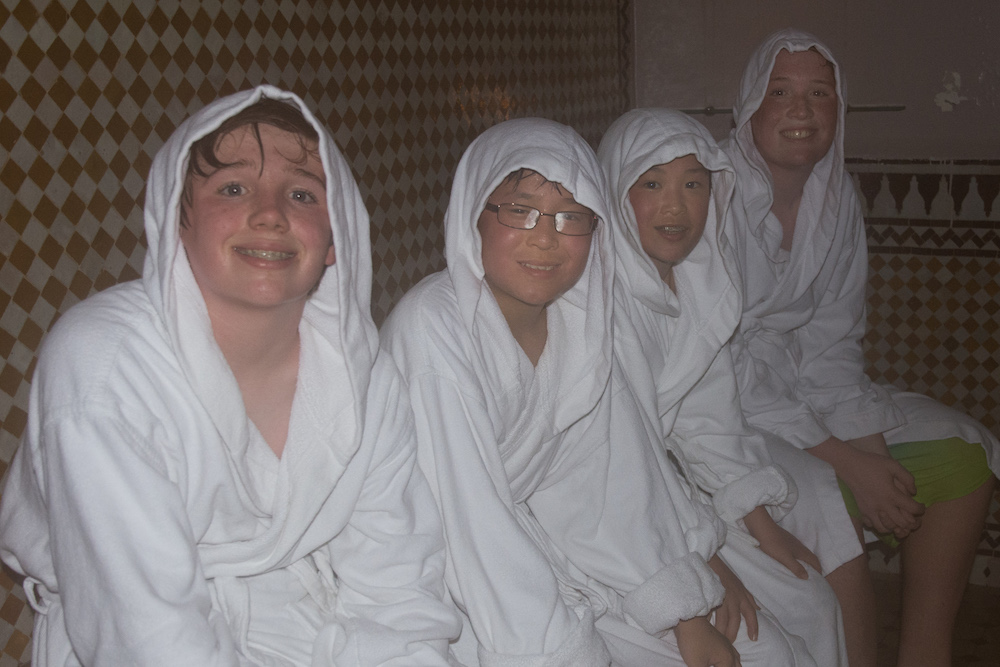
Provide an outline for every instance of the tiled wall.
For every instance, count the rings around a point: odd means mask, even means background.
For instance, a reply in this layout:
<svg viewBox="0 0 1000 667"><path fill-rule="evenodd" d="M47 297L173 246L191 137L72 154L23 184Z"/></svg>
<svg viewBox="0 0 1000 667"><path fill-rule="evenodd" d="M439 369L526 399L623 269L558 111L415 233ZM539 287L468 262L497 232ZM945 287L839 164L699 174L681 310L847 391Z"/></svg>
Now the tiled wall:
<svg viewBox="0 0 1000 667"><path fill-rule="evenodd" d="M876 380L930 395L975 417L995 433L1000 434L1000 196L1000 161L854 161L847 164L861 193L866 216L870 259L868 331L864 345L871 375ZM970 582L1000 586L1000 489L991 506ZM898 569L898 555L880 550L871 557L879 568Z"/></svg>
<svg viewBox="0 0 1000 667"><path fill-rule="evenodd" d="M414 0L314 2L170 1L113 2L0 0L0 358L0 475L6 470L25 424L28 388L40 339L62 311L95 291L140 275L144 250L142 207L144 179L156 150L185 117L218 96L265 82L296 91L325 120L353 168L370 212L375 269L373 313L378 323L408 287L443 264L442 219L453 170L466 145L485 128L509 117L540 115L567 122L593 143L627 105L627 1L588 0L483 2L477 0L426 2ZM15 583L0 575L0 667L27 660L31 618Z"/></svg>
<svg viewBox="0 0 1000 667"><path fill-rule="evenodd" d="M132 2L0 0L0 358L0 475L7 467L25 423L28 387L39 341L61 312L91 293L140 274L144 249L141 212L143 182L153 154L181 120L217 96L266 81L301 94L328 124L355 171L372 217L375 270L373 313L379 322L403 291L442 264L441 220L454 166L467 143L487 126L510 116L541 115L568 122L593 142L627 104L627 1L567 0L548 2L360 2ZM851 163L865 196L872 253L870 328L866 349L875 377L933 395L966 410L997 431L1000 425L997 397L1000 293L998 252L1000 163ZM28 659L31 616L16 585L0 573L0 667ZM995 501L972 579L995 582L1000 575L1000 505Z"/></svg>

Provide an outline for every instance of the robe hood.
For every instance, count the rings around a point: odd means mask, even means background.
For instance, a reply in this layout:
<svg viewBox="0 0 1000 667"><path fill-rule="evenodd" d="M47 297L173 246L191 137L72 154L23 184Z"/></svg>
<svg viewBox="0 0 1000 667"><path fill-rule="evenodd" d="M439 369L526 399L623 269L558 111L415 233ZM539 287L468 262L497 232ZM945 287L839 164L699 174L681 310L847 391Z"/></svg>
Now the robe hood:
<svg viewBox="0 0 1000 667"><path fill-rule="evenodd" d="M330 494L361 442L369 380L378 344L377 332L370 315L371 263L368 216L351 171L326 130L297 95L266 85L224 97L194 114L178 128L154 158L148 181L145 208L145 231L149 243L141 281L165 327L165 334L194 393L210 415L227 449L232 473L246 487L248 500L262 514L272 513L267 530L250 542L200 546L205 564L243 564L250 572L292 561L291 551ZM225 120L265 97L280 100L298 108L319 134L319 151L327 181L327 201L336 256L306 304L299 327L301 346L298 386L272 507L264 509L254 494L246 454L252 438L258 437L247 415L237 382L213 336L209 314L179 237L181 197L192 144L217 128ZM304 423L323 438L296 438L296 423ZM310 385L330 388L320 396L303 390L303 374L310 374Z"/></svg>
<svg viewBox="0 0 1000 667"><path fill-rule="evenodd" d="M734 187L735 173L731 163L704 126L681 112L665 109L638 109L625 113L607 130L598 154L609 179L609 185L620 222L614 225L616 266L619 294L617 321L637 329L641 341L655 347L643 355L657 380L658 401L661 412L673 408L700 377L738 325L742 305L740 283L732 244L723 221L727 215ZM637 221L627 193L643 173L658 164L665 164L686 155L694 155L711 173L711 196L703 236L685 260L673 268L677 294L664 283L652 261L641 246ZM683 349L684 358L666 362L672 348Z"/></svg>
<svg viewBox="0 0 1000 667"><path fill-rule="evenodd" d="M587 265L577 284L548 306L549 338L539 366L545 365L550 386L553 414L549 417L558 432L595 406L609 379L611 360L611 326L613 270L613 250L605 180L592 149L573 129L553 121L535 118L508 120L483 132L469 147L458 165L445 218L446 253L449 277L453 285L463 325L467 328L480 358L490 358L498 376L490 380L502 385L521 353L484 278L481 237L476 225L488 197L509 174L523 168L533 170L570 191L576 201L594 211L601 219L592 237ZM497 341L496 331L508 332Z"/></svg>
<svg viewBox="0 0 1000 667"><path fill-rule="evenodd" d="M688 309L695 319L710 317L719 307L719 298L726 299L726 321L734 326L738 318L738 304L730 299L739 284L731 243L722 224L731 200L735 181L735 172L728 157L718 146L706 128L685 114L674 110L649 108L627 112L612 124L601 142L598 155L608 177L612 198L622 222L613 226L618 275L633 297L654 312L676 316L680 308ZM680 289L680 298L663 282L653 262L642 248L635 214L627 193L642 174L654 166L667 163L686 155L694 155L703 166L711 172L711 197L704 231L699 242L686 259L674 268L675 278L685 277L696 289Z"/></svg>
<svg viewBox="0 0 1000 667"><path fill-rule="evenodd" d="M838 100L837 126L831 148L815 166L804 191L800 211L822 211L820 215L799 216L793 244L821 252L829 248L834 232L828 225L820 225L818 221L840 218L842 201L841 194L844 177L844 145L846 102L843 74L830 49L811 34L795 29L782 29L768 36L749 59L742 78L733 112L735 125L724 148L729 152L736 166L740 181L739 189L745 193L741 200L743 211L733 210L740 224L748 224L750 233L760 240L771 258L777 257L781 239L780 227L763 225L773 200L773 185L769 169L754 143L750 121L763 100L776 57L782 49L792 53L813 49L820 53L834 68Z"/></svg>

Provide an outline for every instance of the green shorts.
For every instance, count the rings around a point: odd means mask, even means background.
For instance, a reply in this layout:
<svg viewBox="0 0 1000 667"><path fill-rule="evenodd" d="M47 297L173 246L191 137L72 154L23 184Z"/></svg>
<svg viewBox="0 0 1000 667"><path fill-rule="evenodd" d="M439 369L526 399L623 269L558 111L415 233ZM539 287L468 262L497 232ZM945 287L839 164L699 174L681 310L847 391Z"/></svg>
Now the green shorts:
<svg viewBox="0 0 1000 667"><path fill-rule="evenodd" d="M981 445L969 443L957 437L947 439L902 443L889 447L890 455L913 475L917 490L914 499L926 506L962 497L971 493L988 481L993 474L988 465L985 451ZM837 478L849 515L855 518L860 517L860 511L853 494L846 484ZM879 534L880 540L893 547L899 544L894 534Z"/></svg>

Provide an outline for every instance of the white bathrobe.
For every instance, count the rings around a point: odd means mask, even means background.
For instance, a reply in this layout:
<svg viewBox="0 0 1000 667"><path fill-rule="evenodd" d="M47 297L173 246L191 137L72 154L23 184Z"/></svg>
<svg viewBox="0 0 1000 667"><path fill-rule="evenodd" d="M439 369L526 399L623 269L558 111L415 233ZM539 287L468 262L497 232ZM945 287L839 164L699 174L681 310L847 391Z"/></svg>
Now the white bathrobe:
<svg viewBox="0 0 1000 667"><path fill-rule="evenodd" d="M721 585L706 563L724 537L724 525L707 505L691 499L679 475L656 472L672 466L650 442L656 427L645 417L612 361L612 304L613 258L605 184L592 149L570 128L537 118L504 122L481 135L466 152L457 169L445 222L447 270L426 278L401 300L383 327L382 339L402 368L414 406L420 460L441 508L448 547L447 585L467 617L462 645L479 644L470 657L485 666L607 666L612 658L620 665L682 665L671 629L680 620L706 614L722 600ZM592 239L587 267L576 285L547 307L548 339L535 368L515 340L484 277L477 221L488 197L509 173L527 167L562 185L603 219ZM776 665L792 664L791 649L777 630L766 623L762 641L748 648L744 664Z"/></svg>
<svg viewBox="0 0 1000 667"><path fill-rule="evenodd" d="M185 121L156 156L148 179L145 217L148 248L142 279L111 288L70 309L46 338L31 390L28 425L8 477L0 519L3 560L22 575L35 616L33 665L48 665L447 665L447 643L461 629L456 611L445 602L443 541L432 495L417 466L411 413L394 363L378 350L377 333L369 315L371 265L367 214L350 170L327 133L295 95L264 86L219 100ZM298 379L285 449L279 460L247 417L238 385L213 336L205 304L178 237L178 211L190 144L263 95L296 105L318 130L337 258L306 305L299 329L301 345Z"/></svg>
<svg viewBox="0 0 1000 667"><path fill-rule="evenodd" d="M974 443L983 443L993 472L1000 470L1000 450L996 437L972 419L927 397L872 383L865 374L861 340L865 332L865 298L868 264L864 223L853 183L844 170L844 119L846 106L842 72L829 50L812 35L791 29L774 33L765 40L748 62L734 110L735 127L723 147L732 159L737 172L737 188L729 221L745 286L743 315L733 347L744 411L751 423L802 448L812 447L832 436L849 439L882 432L889 445L957 436ZM816 164L804 188L790 253L780 249L783 228L770 210L773 194L769 169L754 144L750 120L762 101L775 57L783 49L794 52L815 48L835 67L839 112L835 137L829 152ZM834 503L840 492L830 491L830 500Z"/></svg>
<svg viewBox="0 0 1000 667"><path fill-rule="evenodd" d="M661 425L661 441L676 455L696 485L710 494L717 513L731 525L721 555L759 601L774 613L784 628L804 638L818 665L846 664L839 606L831 588L819 574L810 570L810 580L803 581L762 552L746 531L741 518L756 507L764 506L779 522L796 503L796 486L781 468L773 464L763 434L750 427L743 418L728 341L737 327L742 306L740 286L731 244L722 223L732 197L735 175L732 164L703 126L681 112L664 109L638 109L626 113L605 132L598 154L607 176L620 223L613 226L616 257L615 353L633 386L641 383L655 387L645 404ZM677 294L666 285L642 245L628 191L645 171L691 154L711 173L711 195L703 236L687 258L673 269ZM805 464L825 465L812 457L799 453Z"/></svg>

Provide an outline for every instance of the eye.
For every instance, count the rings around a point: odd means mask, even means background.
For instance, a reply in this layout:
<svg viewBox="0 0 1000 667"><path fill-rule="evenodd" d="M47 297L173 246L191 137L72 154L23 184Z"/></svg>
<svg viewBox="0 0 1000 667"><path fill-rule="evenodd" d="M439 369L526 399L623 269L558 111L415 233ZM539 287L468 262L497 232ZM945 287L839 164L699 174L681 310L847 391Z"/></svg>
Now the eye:
<svg viewBox="0 0 1000 667"><path fill-rule="evenodd" d="M639 188L649 190L654 190L660 187L660 185L658 182L651 180L647 181L639 182Z"/></svg>
<svg viewBox="0 0 1000 667"><path fill-rule="evenodd" d="M300 203L309 204L319 203L317 197L307 190L295 190L290 195L292 199Z"/></svg>
<svg viewBox="0 0 1000 667"><path fill-rule="evenodd" d="M694 189L703 187L703 183L696 181L690 181L685 183L685 187L689 189Z"/></svg>
<svg viewBox="0 0 1000 667"><path fill-rule="evenodd" d="M237 197L246 192L245 188L238 183L229 183L219 188L219 193L228 197Z"/></svg>
<svg viewBox="0 0 1000 667"><path fill-rule="evenodd" d="M515 206L510 206L508 210L512 213L518 215L523 215L527 216L530 213L531 209Z"/></svg>
<svg viewBox="0 0 1000 667"><path fill-rule="evenodd" d="M581 220L585 217L583 213L571 211L567 211L565 212L561 212L563 219L567 222L577 222Z"/></svg>

